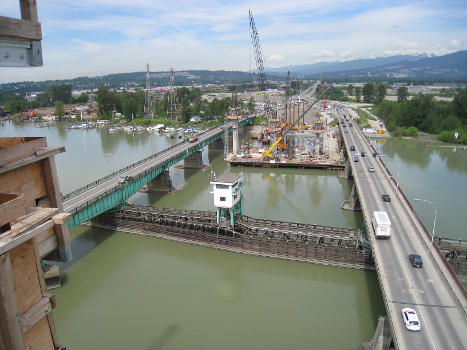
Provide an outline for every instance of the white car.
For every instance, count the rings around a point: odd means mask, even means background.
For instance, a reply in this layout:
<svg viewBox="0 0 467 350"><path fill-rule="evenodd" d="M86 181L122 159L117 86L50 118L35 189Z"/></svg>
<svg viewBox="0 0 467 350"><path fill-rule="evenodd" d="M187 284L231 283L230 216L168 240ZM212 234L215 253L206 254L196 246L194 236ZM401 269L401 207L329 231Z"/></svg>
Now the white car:
<svg viewBox="0 0 467 350"><path fill-rule="evenodd" d="M418 318L417 314L415 310L410 308L406 308L402 309L402 316L406 329L412 331L419 331L421 328L420 322Z"/></svg>

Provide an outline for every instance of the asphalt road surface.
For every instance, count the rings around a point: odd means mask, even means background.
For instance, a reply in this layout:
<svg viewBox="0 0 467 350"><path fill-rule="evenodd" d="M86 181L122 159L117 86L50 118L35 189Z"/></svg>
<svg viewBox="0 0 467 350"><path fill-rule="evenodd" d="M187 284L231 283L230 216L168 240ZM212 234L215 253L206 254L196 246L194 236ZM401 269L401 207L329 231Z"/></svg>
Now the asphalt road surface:
<svg viewBox="0 0 467 350"><path fill-rule="evenodd" d="M373 158L372 150L359 130L356 122L342 118L344 111L338 110L340 123L348 126L342 128L349 159L352 163L352 171L366 221L371 227L371 216L374 211L386 211L390 219L392 235L390 239L376 240L372 228L368 227L369 238L372 244L380 282L396 345L400 349L467 349L467 315L465 299L457 289L457 297L453 290L457 287L443 271L430 240L411 217L395 187L391 182L379 158ZM417 332L406 330L402 319L401 310L407 306L416 310L421 324L421 330ZM408 260L408 256L413 253L421 255L424 264L422 268L413 268ZM381 194L390 194L391 202L383 202ZM369 166L374 166L375 172L369 172ZM358 162L352 161L355 154L358 158ZM356 151L349 151L352 144ZM366 156L362 157L360 152L366 152Z"/></svg>

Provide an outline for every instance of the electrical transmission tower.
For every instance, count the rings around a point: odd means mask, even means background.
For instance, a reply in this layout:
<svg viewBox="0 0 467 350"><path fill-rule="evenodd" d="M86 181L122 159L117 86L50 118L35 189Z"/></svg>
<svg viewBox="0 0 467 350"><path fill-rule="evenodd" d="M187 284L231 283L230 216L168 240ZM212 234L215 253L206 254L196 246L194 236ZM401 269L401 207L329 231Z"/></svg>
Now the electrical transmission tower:
<svg viewBox="0 0 467 350"><path fill-rule="evenodd" d="M323 109L326 109L327 108L325 92L324 81L323 76L323 72L321 75L321 87L323 103Z"/></svg>
<svg viewBox="0 0 467 350"><path fill-rule="evenodd" d="M266 93L266 77L264 69L263 56L261 49L260 44L258 33L255 24L252 12L253 11L249 10L250 36L251 34L252 43L255 53L255 57L256 63L259 79L259 83L260 91L262 91L264 96L264 110L267 116L269 116L270 126L278 126L273 124L277 124L277 116L272 109L272 105L268 95Z"/></svg>
<svg viewBox="0 0 467 350"><path fill-rule="evenodd" d="M153 114L154 112L153 107L154 97L151 91L151 86L149 70L149 63L147 63L146 82L145 98L144 111L145 116L148 117L153 118Z"/></svg>
<svg viewBox="0 0 467 350"><path fill-rule="evenodd" d="M175 85L175 74L173 68L170 68L170 86L168 96L168 107L167 114L169 119L176 119L178 122L178 110L177 91Z"/></svg>

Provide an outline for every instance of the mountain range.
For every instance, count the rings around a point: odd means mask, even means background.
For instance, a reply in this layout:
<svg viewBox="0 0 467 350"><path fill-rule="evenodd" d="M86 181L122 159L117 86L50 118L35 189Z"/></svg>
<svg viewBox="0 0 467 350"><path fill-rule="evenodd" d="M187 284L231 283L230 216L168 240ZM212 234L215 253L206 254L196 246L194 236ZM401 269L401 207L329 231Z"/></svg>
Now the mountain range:
<svg viewBox="0 0 467 350"><path fill-rule="evenodd" d="M395 79L424 79L447 80L460 80L465 81L467 76L467 51L464 50L440 56L416 55L399 55L387 57L370 59L363 59L341 62L323 62L312 64L277 68L268 70L272 75L277 74L283 74L290 70L292 76L300 75L306 78L318 79L322 72L327 79L357 79L370 80L373 78L385 79L383 78Z"/></svg>
<svg viewBox="0 0 467 350"><path fill-rule="evenodd" d="M322 72L326 80L360 81L383 80L395 80L402 81L419 80L467 82L467 51L464 50L441 56L417 55L400 55L370 59L363 59L341 62L323 62L306 65L300 65L269 69L265 72L270 80L285 80L289 70L293 79L319 79ZM74 90L94 89L105 84L110 88L145 88L146 72L134 72L132 73L119 73L96 77L81 77L65 80L51 80L39 82L20 82L0 84L0 92L9 92L23 94L44 91L48 86L62 84L71 84ZM216 83L251 83L256 75L247 72L233 71L185 70L175 72L175 79L176 85L185 85ZM151 72L152 86L169 86L169 72Z"/></svg>

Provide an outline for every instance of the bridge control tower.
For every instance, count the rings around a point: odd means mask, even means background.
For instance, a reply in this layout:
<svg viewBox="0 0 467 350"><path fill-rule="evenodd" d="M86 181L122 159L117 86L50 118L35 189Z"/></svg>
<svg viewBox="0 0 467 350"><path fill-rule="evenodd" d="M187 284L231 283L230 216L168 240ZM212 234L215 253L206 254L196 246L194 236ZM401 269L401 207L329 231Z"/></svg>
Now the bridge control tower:
<svg viewBox="0 0 467 350"><path fill-rule="evenodd" d="M217 209L217 223L219 224L226 219L229 214L231 225L234 226L234 216L235 212L239 212L242 216L242 193L241 191L245 185L243 177L236 174L223 174L213 178L210 183L212 186L211 191L214 195L214 204Z"/></svg>

